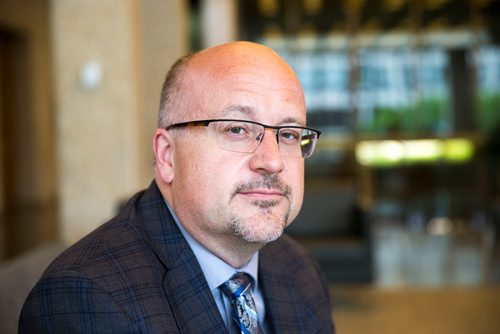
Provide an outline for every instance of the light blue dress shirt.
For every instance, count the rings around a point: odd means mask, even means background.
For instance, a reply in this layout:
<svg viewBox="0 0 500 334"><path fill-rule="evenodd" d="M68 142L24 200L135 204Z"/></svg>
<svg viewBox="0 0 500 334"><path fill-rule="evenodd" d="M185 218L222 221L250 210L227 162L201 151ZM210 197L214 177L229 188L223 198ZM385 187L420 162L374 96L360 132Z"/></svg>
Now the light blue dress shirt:
<svg viewBox="0 0 500 334"><path fill-rule="evenodd" d="M171 208L166 204L182 234L188 243L197 259L203 272L216 303L227 328L232 332L231 317L231 304L229 298L223 294L219 287L237 271L242 271L247 273L252 276L254 283L252 286L252 293L257 311L260 325L266 334L269 332L267 328L269 324L265 323L265 307L263 295L258 283L258 251L246 265L240 268L235 268L230 265L212 253L192 237L184 228Z"/></svg>

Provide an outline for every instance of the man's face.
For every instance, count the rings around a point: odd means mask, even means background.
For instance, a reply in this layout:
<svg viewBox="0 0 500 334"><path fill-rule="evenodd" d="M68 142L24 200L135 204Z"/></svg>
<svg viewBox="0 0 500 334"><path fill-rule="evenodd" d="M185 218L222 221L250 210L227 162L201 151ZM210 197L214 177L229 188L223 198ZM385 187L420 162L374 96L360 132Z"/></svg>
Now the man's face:
<svg viewBox="0 0 500 334"><path fill-rule="evenodd" d="M175 141L173 154L174 174L172 185L172 205L179 218L192 234L201 238L205 235L217 236L223 242L238 238L249 242L266 243L279 237L285 228L298 214L303 200L304 162L302 158L281 157L274 130L266 129L263 141L254 153L240 153L225 150L219 147L215 133L210 127L199 126L170 130ZM273 126L290 125L305 125L305 107L302 91L291 73L280 68L252 66L243 66L235 64L228 75L223 71L215 71L188 76L186 84L197 88L191 97L190 110L186 111L183 121L207 119L237 119L254 121Z"/></svg>

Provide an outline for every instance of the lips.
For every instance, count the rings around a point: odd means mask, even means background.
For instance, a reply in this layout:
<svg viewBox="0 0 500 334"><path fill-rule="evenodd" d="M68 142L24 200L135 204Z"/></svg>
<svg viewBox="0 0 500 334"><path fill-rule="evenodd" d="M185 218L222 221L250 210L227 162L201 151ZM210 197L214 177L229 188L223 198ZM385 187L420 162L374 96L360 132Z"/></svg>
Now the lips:
<svg viewBox="0 0 500 334"><path fill-rule="evenodd" d="M253 189L255 190L243 191L238 192L238 194L254 199L269 200L275 200L285 196L285 194L283 191L276 189Z"/></svg>
<svg viewBox="0 0 500 334"><path fill-rule="evenodd" d="M252 195L271 196L284 196L285 194L282 190L278 189L255 189L251 190L241 191L238 193L245 195Z"/></svg>

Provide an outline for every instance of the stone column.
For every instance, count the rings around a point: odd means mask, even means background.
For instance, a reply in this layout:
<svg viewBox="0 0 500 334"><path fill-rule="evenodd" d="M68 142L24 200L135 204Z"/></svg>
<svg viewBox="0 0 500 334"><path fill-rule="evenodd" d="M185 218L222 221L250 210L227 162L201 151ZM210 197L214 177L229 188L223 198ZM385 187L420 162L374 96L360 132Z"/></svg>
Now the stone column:
<svg viewBox="0 0 500 334"><path fill-rule="evenodd" d="M185 14L185 0L168 1L154 0L52 0L51 6L54 65L57 149L57 160L61 237L68 243L74 242L115 214L120 203L136 191L147 186L153 175L151 147L151 137L155 124L161 82L167 69L176 58L186 52Z"/></svg>
<svg viewBox="0 0 500 334"><path fill-rule="evenodd" d="M231 0L201 0L201 9L202 42L204 48L232 41L237 40L237 1Z"/></svg>

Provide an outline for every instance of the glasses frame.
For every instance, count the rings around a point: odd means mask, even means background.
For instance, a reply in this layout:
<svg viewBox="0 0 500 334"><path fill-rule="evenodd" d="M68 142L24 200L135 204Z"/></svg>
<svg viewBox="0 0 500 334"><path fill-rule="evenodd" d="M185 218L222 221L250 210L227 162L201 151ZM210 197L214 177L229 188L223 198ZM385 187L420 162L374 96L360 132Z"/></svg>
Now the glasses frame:
<svg viewBox="0 0 500 334"><path fill-rule="evenodd" d="M277 126L267 125L262 123L249 120L237 119L207 119L205 120L198 120L183 122L175 123L165 127L166 131L176 128L190 127L203 126L208 127L210 123L219 122L223 121L226 122L244 122L258 125L263 127L265 133L265 129L271 129L276 130L276 139L279 146L279 133L281 129L298 129L311 131L317 134L316 140L318 140L321 134L321 131L307 127L290 125ZM256 148L257 149L262 141L264 136L263 134ZM310 155L302 158L307 158L311 156L314 152L314 147Z"/></svg>

